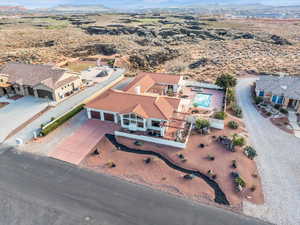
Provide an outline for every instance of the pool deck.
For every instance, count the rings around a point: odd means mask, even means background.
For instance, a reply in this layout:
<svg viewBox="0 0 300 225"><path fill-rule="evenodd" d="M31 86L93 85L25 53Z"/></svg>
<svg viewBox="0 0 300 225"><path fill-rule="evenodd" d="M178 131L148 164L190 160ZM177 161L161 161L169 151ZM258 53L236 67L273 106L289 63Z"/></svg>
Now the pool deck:
<svg viewBox="0 0 300 225"><path fill-rule="evenodd" d="M222 111L223 109L223 101L225 94L225 92L221 90L217 90L213 89L202 88L202 94L207 94L212 95L210 107L199 107L199 108L217 111ZM193 91L192 88L188 87L185 87L183 90L183 94L181 95L186 95L191 101L191 106L189 107L193 107L194 99L199 92Z"/></svg>

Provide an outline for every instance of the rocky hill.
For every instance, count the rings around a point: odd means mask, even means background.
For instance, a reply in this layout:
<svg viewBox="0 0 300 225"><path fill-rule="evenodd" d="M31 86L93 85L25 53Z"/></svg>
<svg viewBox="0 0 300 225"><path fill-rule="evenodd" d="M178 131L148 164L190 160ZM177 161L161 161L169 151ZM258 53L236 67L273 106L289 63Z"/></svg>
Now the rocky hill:
<svg viewBox="0 0 300 225"><path fill-rule="evenodd" d="M300 68L300 20L294 19L290 20L252 19L236 19L201 17L196 14L192 15L172 14L87 14L71 14L53 15L25 16L21 18L5 18L0 23L0 48L2 52L0 59L0 64L11 61L34 63L58 63L67 59L101 54L109 56L117 54L124 58L130 72L135 73L141 70L177 73L191 76L199 80L213 80L222 73L241 74L246 72L257 73L276 73L281 72L293 74L299 74Z"/></svg>

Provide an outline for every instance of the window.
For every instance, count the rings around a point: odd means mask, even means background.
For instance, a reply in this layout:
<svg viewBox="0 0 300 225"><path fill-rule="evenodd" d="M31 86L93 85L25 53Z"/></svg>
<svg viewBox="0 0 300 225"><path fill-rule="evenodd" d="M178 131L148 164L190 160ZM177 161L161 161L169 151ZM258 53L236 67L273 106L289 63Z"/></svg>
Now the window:
<svg viewBox="0 0 300 225"><path fill-rule="evenodd" d="M130 114L130 118L132 119L136 119L136 115L134 114Z"/></svg>
<svg viewBox="0 0 300 225"><path fill-rule="evenodd" d="M129 118L129 115L127 114L122 116L124 117L122 118Z"/></svg>
<svg viewBox="0 0 300 225"><path fill-rule="evenodd" d="M281 96L277 98L277 103L279 104L283 104L284 100L284 98L285 97Z"/></svg>
<svg viewBox="0 0 300 225"><path fill-rule="evenodd" d="M276 95L272 97L272 102L275 103L277 102L277 96Z"/></svg>
<svg viewBox="0 0 300 225"><path fill-rule="evenodd" d="M129 124L129 120L127 119L123 119L123 124L128 126Z"/></svg>
<svg viewBox="0 0 300 225"><path fill-rule="evenodd" d="M260 97L263 97L264 95L264 91L260 91L259 94Z"/></svg>
<svg viewBox="0 0 300 225"><path fill-rule="evenodd" d="M151 125L152 123L152 127L160 127L160 121L152 121Z"/></svg>
<svg viewBox="0 0 300 225"><path fill-rule="evenodd" d="M138 127L140 128L144 128L144 123L142 122L138 122Z"/></svg>

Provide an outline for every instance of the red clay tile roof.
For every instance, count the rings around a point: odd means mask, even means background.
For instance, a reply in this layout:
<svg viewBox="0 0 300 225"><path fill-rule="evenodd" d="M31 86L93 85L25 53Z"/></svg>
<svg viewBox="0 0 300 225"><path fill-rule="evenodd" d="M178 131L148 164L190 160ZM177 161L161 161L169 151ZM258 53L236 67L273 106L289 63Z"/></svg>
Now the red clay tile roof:
<svg viewBox="0 0 300 225"><path fill-rule="evenodd" d="M154 118L158 119L169 120L177 109L181 99L176 98L172 98L161 96L139 95L132 93L125 92L113 90L108 90L97 98L93 100L86 105L87 108L91 108L108 111L121 113L122 114L133 112L145 118Z"/></svg>
<svg viewBox="0 0 300 225"><path fill-rule="evenodd" d="M140 72L137 77L126 87L124 91L127 91L133 93L135 92L135 87L140 86L141 88L141 93L146 92L152 87L156 84L167 84L174 85L179 83L181 78L182 77L178 75L166 74L162 73L158 73Z"/></svg>
<svg viewBox="0 0 300 225"><path fill-rule="evenodd" d="M63 81L58 81L64 74L67 70L56 68L50 65L33 64L13 63L6 63L0 70L0 74L4 74L8 75L8 82L12 83L16 83L24 85L34 86L41 83L45 85L50 88L56 88L62 85L61 83L66 83Z"/></svg>

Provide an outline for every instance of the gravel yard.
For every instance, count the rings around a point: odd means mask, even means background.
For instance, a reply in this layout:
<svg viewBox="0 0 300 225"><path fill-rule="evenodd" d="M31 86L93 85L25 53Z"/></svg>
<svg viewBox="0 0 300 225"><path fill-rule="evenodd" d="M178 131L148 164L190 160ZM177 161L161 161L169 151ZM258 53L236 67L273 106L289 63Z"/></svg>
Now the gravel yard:
<svg viewBox="0 0 300 225"><path fill-rule="evenodd" d="M256 78L246 78L240 80L237 89L239 101L244 111L244 115L247 128L250 134L251 140L258 153L257 163L262 180L263 187L265 198L265 204L260 206L254 205L248 202L244 201L244 212L249 215L258 217L269 221L279 225L293 225L300 224L300 193L300 181L299 177L300 171L300 139L284 132L274 126L269 120L264 118L259 114L251 103L250 92L250 85Z"/></svg>

